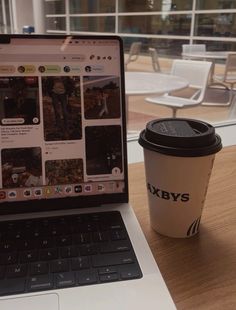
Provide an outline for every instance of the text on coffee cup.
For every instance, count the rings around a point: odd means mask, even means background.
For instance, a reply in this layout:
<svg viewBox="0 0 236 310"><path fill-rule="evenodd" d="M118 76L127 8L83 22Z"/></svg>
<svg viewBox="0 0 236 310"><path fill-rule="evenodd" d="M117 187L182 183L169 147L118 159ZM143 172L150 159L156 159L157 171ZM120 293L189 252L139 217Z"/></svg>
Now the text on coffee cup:
<svg viewBox="0 0 236 310"><path fill-rule="evenodd" d="M162 190L156 187L149 183L147 183L147 188L150 193L159 198L167 200L171 200L174 202L179 202L177 201L185 202L189 201L190 197L189 198L189 193L175 193Z"/></svg>

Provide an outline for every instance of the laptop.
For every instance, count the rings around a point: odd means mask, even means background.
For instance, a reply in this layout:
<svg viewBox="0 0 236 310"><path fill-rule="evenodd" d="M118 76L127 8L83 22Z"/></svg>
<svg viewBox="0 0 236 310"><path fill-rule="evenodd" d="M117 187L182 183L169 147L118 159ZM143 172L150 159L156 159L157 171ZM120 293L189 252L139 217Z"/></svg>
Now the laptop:
<svg viewBox="0 0 236 310"><path fill-rule="evenodd" d="M0 35L0 118L1 140L0 165L0 309L8 310L19 309L49 310L98 309L176 309L131 207L128 202L128 191L124 69L122 42L118 36L11 35Z"/></svg>

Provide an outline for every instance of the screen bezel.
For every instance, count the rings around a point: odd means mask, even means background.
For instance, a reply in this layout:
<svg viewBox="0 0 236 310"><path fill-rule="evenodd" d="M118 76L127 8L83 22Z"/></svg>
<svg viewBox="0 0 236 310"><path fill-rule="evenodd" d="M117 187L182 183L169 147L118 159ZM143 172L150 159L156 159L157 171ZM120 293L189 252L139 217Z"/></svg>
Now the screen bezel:
<svg viewBox="0 0 236 310"><path fill-rule="evenodd" d="M123 148L124 180L124 192L120 193L111 193L99 195L94 195L70 197L44 199L13 202L4 202L0 203L0 215L26 213L56 210L65 210L88 207L94 207L106 204L121 203L128 203L128 174L127 151L127 146L126 109L125 87L124 74L124 56L122 39L118 36L112 35L34 35L36 34L28 35L13 34L9 35L5 34L0 36L0 44L10 44L12 38L20 38L32 40L45 39L51 40L56 38L64 40L68 38L80 40L80 39L103 40L117 40L120 48L120 76L121 98L122 104L121 108L122 124L122 144Z"/></svg>

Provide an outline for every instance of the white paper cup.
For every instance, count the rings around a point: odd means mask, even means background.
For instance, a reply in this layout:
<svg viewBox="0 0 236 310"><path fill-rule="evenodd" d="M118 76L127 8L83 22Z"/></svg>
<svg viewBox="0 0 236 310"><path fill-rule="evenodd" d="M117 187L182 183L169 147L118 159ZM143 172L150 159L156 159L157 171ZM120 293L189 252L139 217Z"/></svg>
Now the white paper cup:
<svg viewBox="0 0 236 310"><path fill-rule="evenodd" d="M182 119L163 119L152 121L148 123L146 129L140 134L139 143L144 147L144 155L147 189L149 206L150 220L151 225L155 231L167 236L180 238L189 237L195 235L198 231L203 208L215 155L222 147L220 137L215 134L214 128L210 125L201 121ZM164 125L164 135L163 132L163 123Z"/></svg>

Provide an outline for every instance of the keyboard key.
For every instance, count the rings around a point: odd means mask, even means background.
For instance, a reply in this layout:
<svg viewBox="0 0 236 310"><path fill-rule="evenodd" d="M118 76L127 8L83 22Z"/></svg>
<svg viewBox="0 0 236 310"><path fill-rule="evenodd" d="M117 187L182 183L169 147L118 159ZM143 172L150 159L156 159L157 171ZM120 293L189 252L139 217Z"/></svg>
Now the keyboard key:
<svg viewBox="0 0 236 310"><path fill-rule="evenodd" d="M111 238L113 241L118 240L122 240L127 238L126 233L122 230L112 230L111 234Z"/></svg>
<svg viewBox="0 0 236 310"><path fill-rule="evenodd" d="M73 237L73 242L76 244L82 244L89 243L91 241L91 237L90 233L77 233L79 234L74 234Z"/></svg>
<svg viewBox="0 0 236 310"><path fill-rule="evenodd" d="M30 268L30 274L33 275L47 274L49 270L49 266L47 262L34 262L36 263L31 263Z"/></svg>
<svg viewBox="0 0 236 310"><path fill-rule="evenodd" d="M39 240L42 236L43 235L42 232L38 231L40 230L35 229L32 234L32 238L33 236L34 240L38 240L37 239Z"/></svg>
<svg viewBox="0 0 236 310"><path fill-rule="evenodd" d="M39 247L42 248L52 248L54 244L53 245L53 240L54 239L50 238L44 237L46 238L43 238L38 241L39 243Z"/></svg>
<svg viewBox="0 0 236 310"><path fill-rule="evenodd" d="M7 238L10 239L14 240L14 239L18 240L16 239L22 239L23 236L25 236L21 230L17 229L18 230L12 230L8 233Z"/></svg>
<svg viewBox="0 0 236 310"><path fill-rule="evenodd" d="M89 261L88 257L78 257L76 258L72 258L71 261L72 270L75 270L86 269L90 267Z"/></svg>
<svg viewBox="0 0 236 310"><path fill-rule="evenodd" d="M98 251L97 252L97 247L95 245L91 244L87 244L85 245L84 245L80 247L79 246L79 251L82 256L92 255L97 253Z"/></svg>
<svg viewBox="0 0 236 310"><path fill-rule="evenodd" d="M19 278L17 279L9 279L1 280L0 283L0 296L8 295L12 294L23 293L25 290L25 280L21 278L19 280Z"/></svg>
<svg viewBox="0 0 236 310"><path fill-rule="evenodd" d="M125 271L121 273L121 279L127 280L132 279L141 278L141 275L139 271L137 270L133 271Z"/></svg>
<svg viewBox="0 0 236 310"><path fill-rule="evenodd" d="M4 253L13 252L16 248L16 242L14 241L3 241L5 242L1 242L0 245L0 253Z"/></svg>
<svg viewBox="0 0 236 310"><path fill-rule="evenodd" d="M36 243L34 240L18 240L17 242L17 246L19 250L31 250L35 248L37 244Z"/></svg>
<svg viewBox="0 0 236 310"><path fill-rule="evenodd" d="M107 243L103 243L105 244L100 245L100 252L103 253L121 252L128 251L130 250L130 245L128 241L124 240Z"/></svg>
<svg viewBox="0 0 236 310"><path fill-rule="evenodd" d="M117 268L112 266L108 267L100 268L98 271L99 275L114 273L117 273Z"/></svg>
<svg viewBox="0 0 236 310"><path fill-rule="evenodd" d="M85 233L97 231L98 229L96 222L86 223L87 222L83 223L80 227L80 231L85 232Z"/></svg>
<svg viewBox="0 0 236 310"><path fill-rule="evenodd" d="M56 272L64 272L69 271L70 266L69 265L69 261L65 259L57 259L59 260L52 261L50 264L50 268L51 272L55 273Z"/></svg>
<svg viewBox="0 0 236 310"><path fill-rule="evenodd" d="M125 252L123 253L109 254L105 254L97 255L92 257L92 265L95 267L101 267L115 265L125 264L129 264L134 262L134 258L132 254L129 252Z"/></svg>
<svg viewBox="0 0 236 310"><path fill-rule="evenodd" d="M27 272L27 265L25 264L17 264L15 265L9 265L7 269L7 273L6 274L7 278L12 278L25 277Z"/></svg>
<svg viewBox="0 0 236 310"><path fill-rule="evenodd" d="M36 250L32 250L28 251L25 251L20 254L20 262L22 263L26 263L31 262L38 261L39 257L38 259L38 251Z"/></svg>
<svg viewBox="0 0 236 310"><path fill-rule="evenodd" d="M115 230L119 230L123 228L120 224L113 224L108 226L110 227L108 228Z"/></svg>
<svg viewBox="0 0 236 310"><path fill-rule="evenodd" d="M55 275L55 279L56 287L59 288L64 288L74 286L76 284L75 279L75 273L73 272L62 272L64 273L59 273Z"/></svg>
<svg viewBox="0 0 236 310"><path fill-rule="evenodd" d="M108 233L106 232L102 232L101 231L93 233L93 241L96 242L101 242L108 241L109 239Z"/></svg>
<svg viewBox="0 0 236 310"><path fill-rule="evenodd" d="M103 282L108 282L117 281L118 279L118 274L114 273L110 274L105 274L100 276L100 281Z"/></svg>
<svg viewBox="0 0 236 310"><path fill-rule="evenodd" d="M0 264L0 279L4 278L6 267L5 266L1 266Z"/></svg>
<svg viewBox="0 0 236 310"><path fill-rule="evenodd" d="M72 244L72 237L67 235L66 237L65 235L63 236L58 237L56 242L57 246L63 247L64 246L68 246Z"/></svg>
<svg viewBox="0 0 236 310"><path fill-rule="evenodd" d="M48 249L42 250L40 252L39 259L44 261L44 260L48 261L46 260L53 260L58 258L58 249L56 248L52 248Z"/></svg>
<svg viewBox="0 0 236 310"><path fill-rule="evenodd" d="M53 277L50 275L39 275L41 276L37 276L29 278L28 287L29 291L35 291L44 290L53 289Z"/></svg>
<svg viewBox="0 0 236 310"><path fill-rule="evenodd" d="M83 271L85 270L77 272L77 276L78 282L80 285L93 284L98 282L97 276L95 272L89 270Z"/></svg>
<svg viewBox="0 0 236 310"><path fill-rule="evenodd" d="M62 258L69 258L73 257L78 256L78 254L79 252L77 247L70 246L68 247L64 247L60 248L60 254Z"/></svg>
<svg viewBox="0 0 236 310"><path fill-rule="evenodd" d="M140 278L142 277L142 273L141 272L136 264L132 264L128 265L120 266L119 269L121 275L121 279L126 280Z"/></svg>
<svg viewBox="0 0 236 310"><path fill-rule="evenodd" d="M7 253L0 255L0 265L4 265L15 264L17 263L18 255L18 253L16 252L10 252L12 253Z"/></svg>

